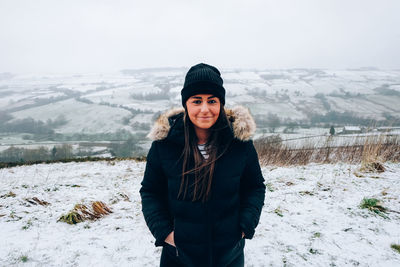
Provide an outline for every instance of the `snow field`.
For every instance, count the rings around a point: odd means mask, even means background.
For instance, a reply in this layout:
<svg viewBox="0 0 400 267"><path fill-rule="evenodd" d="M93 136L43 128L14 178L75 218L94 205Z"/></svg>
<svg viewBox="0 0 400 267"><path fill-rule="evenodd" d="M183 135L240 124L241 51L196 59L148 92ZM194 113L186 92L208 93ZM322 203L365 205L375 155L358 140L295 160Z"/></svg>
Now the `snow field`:
<svg viewBox="0 0 400 267"><path fill-rule="evenodd" d="M400 177L399 172L400 168L398 164L389 165L389 171L380 175L372 174L359 179L353 175L359 166L342 164L332 165L317 165L311 164L305 167L277 168L264 169L264 176L267 181L268 189L260 224L256 231L255 240L247 243L247 255L249 266L358 266L400 266L400 255L390 248L391 243L400 243L399 215L394 213L388 215L389 219L385 219L359 207L363 198L377 198L383 201L385 207L395 210L400 211ZM258 255L265 254L264 258Z"/></svg>
<svg viewBox="0 0 400 267"><path fill-rule="evenodd" d="M80 102L73 99L67 99L69 100L60 101L56 103L51 103L43 106L27 109L12 113L13 116L17 119L22 119L28 117L45 121L48 119L54 119L60 115L64 115L68 123L57 128L57 133L73 133L80 132L89 133L108 132L114 132L120 129L125 128L129 129L129 126L123 126L121 122L123 117L131 115L130 111L120 108L115 108L107 106L92 105Z"/></svg>
<svg viewBox="0 0 400 267"><path fill-rule="evenodd" d="M145 163L128 161L43 164L0 169L0 266L18 265L35 266L158 266L161 249L154 247L154 240L143 219L139 192ZM385 218L358 207L364 197L380 199L387 208L400 212L400 164L386 163L387 172L379 174L365 174L360 178L354 175L359 166L346 164L324 165L314 164L282 168L262 167L267 186L266 198L260 221L253 239L245 241L246 266L400 266L400 254L389 247L393 243L400 244L400 214L388 213ZM95 200L105 202L114 212L96 221L88 221L74 225L58 222L58 218L72 209L77 202L88 205ZM50 202L50 206L32 205L24 199L34 197ZM22 263L21 256L27 256L27 261ZM14 197L6 196L10 191L14 193Z"/></svg>

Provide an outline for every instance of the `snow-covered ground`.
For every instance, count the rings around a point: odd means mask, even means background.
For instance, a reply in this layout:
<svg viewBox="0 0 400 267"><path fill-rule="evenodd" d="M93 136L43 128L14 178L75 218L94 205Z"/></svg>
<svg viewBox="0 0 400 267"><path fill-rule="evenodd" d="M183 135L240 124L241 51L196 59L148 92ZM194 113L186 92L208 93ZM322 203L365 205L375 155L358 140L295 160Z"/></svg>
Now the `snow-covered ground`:
<svg viewBox="0 0 400 267"><path fill-rule="evenodd" d="M69 100L60 101L56 103L51 103L39 107L35 107L23 110L13 113L14 119L21 119L29 117L36 118L41 118L44 122L48 119L53 119L60 115L64 115L68 123L62 126L57 128L57 132L66 134L71 133L76 133L80 131L88 134L93 133L97 133L101 128L103 133L112 132L122 129L130 130L130 127L121 124L123 117L132 115L129 111L116 107L93 105L77 101L74 99L67 99Z"/></svg>
<svg viewBox="0 0 400 267"><path fill-rule="evenodd" d="M125 161L105 162L43 164L0 169L0 266L158 266L161 249L154 246L154 240L146 226L141 211L139 189L145 166L143 162ZM268 190L260 222L253 240L246 240L245 252L246 266L400 266L400 254L391 248L391 244L400 244L400 215L393 212L386 214L387 218L379 216L358 207L363 198L376 198L382 201L384 206L392 210L400 211L400 163L386 163L386 172L370 174L360 173L359 166L343 164L326 165L314 164L282 168L272 167L262 167ZM88 221L74 225L58 222L58 218L69 211L78 203L86 204L98 200L107 204L114 212L96 221ZM30 204L26 199L34 197L49 202L48 206Z"/></svg>

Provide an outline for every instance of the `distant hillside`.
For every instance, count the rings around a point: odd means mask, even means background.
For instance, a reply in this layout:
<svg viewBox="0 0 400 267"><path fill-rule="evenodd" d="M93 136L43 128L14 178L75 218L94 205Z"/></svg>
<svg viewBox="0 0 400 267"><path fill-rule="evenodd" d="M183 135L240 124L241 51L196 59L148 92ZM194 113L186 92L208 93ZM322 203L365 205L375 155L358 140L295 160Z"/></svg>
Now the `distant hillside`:
<svg viewBox="0 0 400 267"><path fill-rule="evenodd" d="M117 132L126 131L144 136L159 113L174 106L180 106L180 94L186 69L182 68L154 68L148 69L124 70L118 73L59 75L31 75L3 74L0 80L0 142L13 143L12 139L17 138L16 143L21 142L21 138L28 140L72 140L81 134L80 140L100 141L95 135L106 133L117 136ZM299 127L324 127L350 125L377 126L387 126L400 125L400 70L380 70L372 68L347 70L303 69L269 70L223 69L222 73L227 94L227 106L242 105L247 106L255 117L258 127L258 133L275 132L280 126L288 133ZM14 124L20 124L24 121L41 125L38 130L25 132L15 131ZM61 115L63 123L53 124ZM109 140L121 140L110 136ZM17 132L23 135L17 137Z"/></svg>

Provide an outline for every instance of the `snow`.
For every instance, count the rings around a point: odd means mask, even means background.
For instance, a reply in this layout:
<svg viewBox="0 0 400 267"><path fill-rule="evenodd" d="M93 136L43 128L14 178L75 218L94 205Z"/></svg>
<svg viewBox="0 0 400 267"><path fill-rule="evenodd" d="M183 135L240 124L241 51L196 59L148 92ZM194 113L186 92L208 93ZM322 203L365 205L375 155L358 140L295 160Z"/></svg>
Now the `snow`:
<svg viewBox="0 0 400 267"><path fill-rule="evenodd" d="M262 80L258 74L253 71L235 71L230 70L230 71L223 72L222 74L225 80Z"/></svg>
<svg viewBox="0 0 400 267"><path fill-rule="evenodd" d="M352 113L353 113L360 117L370 117L378 119L382 119L382 113L388 110L392 111L396 105L387 105L390 107L385 107L385 105L380 103L374 99L365 99L361 97L356 97L345 99L347 98L339 97L327 96L326 98L331 105L332 111L342 112L351 110L353 107ZM355 106L358 109L354 109Z"/></svg>
<svg viewBox="0 0 400 267"><path fill-rule="evenodd" d="M161 249L154 246L154 240L145 224L141 211L139 190L145 162L126 161L43 164L0 169L0 255L0 266L22 265L21 256L27 256L26 266L158 266ZM246 266L343 266L348 265L371 266L400 266L400 254L390 248L391 243L400 244L400 215L392 212L384 218L358 207L364 197L381 199L385 207L400 212L400 165L396 163L386 163L387 172L377 174L364 174L358 178L353 173L360 173L358 165L338 164L329 165L313 164L305 166L279 167L267 166L262 168L268 189L260 221L253 240L246 240L245 253ZM114 212L96 221L88 221L74 225L58 222L58 218L69 211L78 203L88 204L97 200L107 204ZM48 206L29 204L25 199L34 197L52 203ZM5 197L10 191L15 193L15 197ZM128 195L129 201L122 199L121 194Z"/></svg>
<svg viewBox="0 0 400 267"><path fill-rule="evenodd" d="M130 127L123 126L121 122L124 117L132 114L128 111L120 108L96 105L92 105L80 102L73 99L66 100L48 104L38 107L34 107L12 113L12 114L16 119L20 119L28 117L32 117L33 119L46 121L48 119L54 119L60 115L64 115L68 123L56 129L58 133L71 133L82 132L86 133L109 132L114 132L125 127L128 131Z"/></svg>
<svg viewBox="0 0 400 267"><path fill-rule="evenodd" d="M224 88L226 88L228 94L232 96L239 95L244 95L248 93L247 90L248 87L249 89L249 84L234 83L230 83L228 82L224 84Z"/></svg>
<svg viewBox="0 0 400 267"><path fill-rule="evenodd" d="M344 129L342 130L353 131L361 131L361 128L357 126L346 126L342 128Z"/></svg>
<svg viewBox="0 0 400 267"><path fill-rule="evenodd" d="M12 112L16 118L25 118L30 116L36 119L44 120L60 113L66 114L68 124L56 130L62 133L81 133L109 132L119 128L126 128L122 124L122 118L132 115L126 108L155 113L180 104L180 91L184 82L185 68L180 69L153 69L132 71L130 76L119 73L48 74L36 75L17 75L10 79L0 80L0 110ZM400 82L400 72L383 70L337 70L297 69L275 70L257 70L221 69L226 91L226 105L248 104L255 114L266 114L270 112L276 114L282 119L289 118L293 120L308 120L311 114L324 114L329 111L350 112L357 116L384 119L383 112L395 116L400 112L399 104L400 96L374 90L383 87L398 90ZM132 95L145 95L149 93L161 92L163 87L170 99L146 101L132 98ZM91 100L93 104L76 103L73 98L78 96L82 99ZM315 97L316 94L324 94L325 101ZM104 116L101 121L97 120L99 112ZM62 101L54 101L61 96L66 96ZM53 96L53 104L43 104L47 101L51 101ZM34 101L40 97L43 101ZM109 123L110 119L117 122Z"/></svg>
<svg viewBox="0 0 400 267"><path fill-rule="evenodd" d="M151 123L153 120L152 119L154 115L152 114L139 114L137 115L133 118L130 120L130 124L133 124L134 122L143 123Z"/></svg>
<svg viewBox="0 0 400 267"><path fill-rule="evenodd" d="M261 103L247 103L247 105L246 105L250 110L253 115L266 115L269 113L277 114L280 118L289 118L294 120L299 119L303 119L305 118L305 114L300 111L297 110L294 104L289 101L281 101L283 102L275 101L269 101L271 102Z"/></svg>

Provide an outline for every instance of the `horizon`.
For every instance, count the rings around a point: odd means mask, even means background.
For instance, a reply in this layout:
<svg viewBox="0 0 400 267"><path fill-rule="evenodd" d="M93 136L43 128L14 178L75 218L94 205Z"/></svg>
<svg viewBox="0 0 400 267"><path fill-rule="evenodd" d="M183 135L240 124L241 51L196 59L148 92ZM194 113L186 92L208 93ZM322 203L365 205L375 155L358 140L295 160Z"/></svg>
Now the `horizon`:
<svg viewBox="0 0 400 267"><path fill-rule="evenodd" d="M153 67L148 67L126 68L117 70L101 71L83 71L79 72L67 71L51 71L33 72L35 71L27 72L16 72L6 71L0 72L0 75L7 75L7 74L19 76L20 75L73 75L96 74L111 74L120 73L126 75L131 75L122 72L130 71L141 72L152 72L168 70L178 70L187 71L191 66L157 66ZM323 68L303 67L281 68L275 68L239 67L226 67L222 68L215 66L220 70L228 72L235 71L243 72L244 71L273 71L302 70L310 70L333 71L395 71L400 71L400 68L382 68L371 66L366 66L342 68Z"/></svg>

